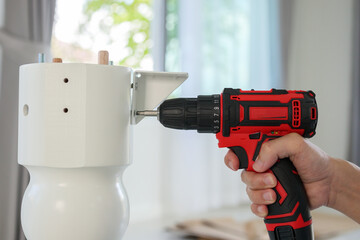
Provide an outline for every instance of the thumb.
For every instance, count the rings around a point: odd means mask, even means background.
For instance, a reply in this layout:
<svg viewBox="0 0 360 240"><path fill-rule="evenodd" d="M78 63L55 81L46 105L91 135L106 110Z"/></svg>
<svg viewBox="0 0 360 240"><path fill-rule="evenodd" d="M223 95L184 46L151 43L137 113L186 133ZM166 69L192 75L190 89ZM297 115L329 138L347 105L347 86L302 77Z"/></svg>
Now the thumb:
<svg viewBox="0 0 360 240"><path fill-rule="evenodd" d="M300 151L301 144L304 140L301 136L295 133L291 133L282 137L269 141L263 144L260 151L259 155L255 161L253 165L253 169L257 172L265 172L270 168L280 159L289 157L291 161L291 157L295 155Z"/></svg>

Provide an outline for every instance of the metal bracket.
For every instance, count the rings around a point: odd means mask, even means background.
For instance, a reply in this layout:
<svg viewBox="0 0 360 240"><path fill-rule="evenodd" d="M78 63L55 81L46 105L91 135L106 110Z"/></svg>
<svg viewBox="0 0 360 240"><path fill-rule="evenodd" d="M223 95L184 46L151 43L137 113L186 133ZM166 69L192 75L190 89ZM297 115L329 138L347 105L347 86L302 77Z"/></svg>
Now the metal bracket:
<svg viewBox="0 0 360 240"><path fill-rule="evenodd" d="M137 116L136 113L138 111L151 110L158 106L161 102L165 99L178 87L188 78L188 73L184 73L178 72L178 73L143 71L134 71L132 76L133 80L132 98L131 115L131 124L136 124L140 122L145 116Z"/></svg>

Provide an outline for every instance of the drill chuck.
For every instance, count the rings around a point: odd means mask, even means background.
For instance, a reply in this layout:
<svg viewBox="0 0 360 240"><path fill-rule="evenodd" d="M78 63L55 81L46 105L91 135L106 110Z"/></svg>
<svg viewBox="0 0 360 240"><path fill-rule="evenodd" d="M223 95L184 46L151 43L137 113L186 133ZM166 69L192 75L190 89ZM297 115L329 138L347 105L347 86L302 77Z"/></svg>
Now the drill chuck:
<svg viewBox="0 0 360 240"><path fill-rule="evenodd" d="M192 130L196 130L200 133L216 133L220 131L220 95L203 95L196 98L181 98L166 100L159 106L158 111L158 117L160 122L166 127L176 129Z"/></svg>

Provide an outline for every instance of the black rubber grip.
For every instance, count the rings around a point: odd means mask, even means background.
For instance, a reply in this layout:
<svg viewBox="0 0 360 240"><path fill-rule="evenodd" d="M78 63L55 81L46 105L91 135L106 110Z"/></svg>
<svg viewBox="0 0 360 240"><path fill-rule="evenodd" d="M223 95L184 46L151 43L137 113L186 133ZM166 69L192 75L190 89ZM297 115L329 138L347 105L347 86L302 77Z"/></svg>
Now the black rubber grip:
<svg viewBox="0 0 360 240"><path fill-rule="evenodd" d="M272 189L276 192L277 198L275 203L268 206L268 215L264 220L271 240L313 240L313 234L308 201L305 189L300 177L299 176L296 169L292 163L288 158L279 160L270 170L278 180L277 186ZM248 156L244 148L238 146L236 147L229 147L237 156L239 160L241 169L246 169L248 166L248 161L253 161L248 159Z"/></svg>
<svg viewBox="0 0 360 240"><path fill-rule="evenodd" d="M268 216L264 219L271 240L297 239L306 240L313 240L313 234L311 222L312 222L309 207L307 195L300 177L298 174L296 169L292 163L287 157L278 161L271 169L278 181L277 185L274 189L277 196L276 202L274 204L268 205Z"/></svg>

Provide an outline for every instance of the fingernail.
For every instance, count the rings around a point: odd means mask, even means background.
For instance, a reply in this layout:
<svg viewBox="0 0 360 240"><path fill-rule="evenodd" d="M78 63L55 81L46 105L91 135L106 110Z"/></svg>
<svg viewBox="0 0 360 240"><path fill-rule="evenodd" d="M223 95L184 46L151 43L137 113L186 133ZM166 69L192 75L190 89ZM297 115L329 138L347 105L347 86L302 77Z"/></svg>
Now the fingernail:
<svg viewBox="0 0 360 240"><path fill-rule="evenodd" d="M235 171L235 169L232 162L230 160L229 165L229 167L233 170Z"/></svg>
<svg viewBox="0 0 360 240"><path fill-rule="evenodd" d="M256 171L261 171L263 166L264 166L264 163L258 158L260 157L257 157L253 165L253 169Z"/></svg>
<svg viewBox="0 0 360 240"><path fill-rule="evenodd" d="M270 176L266 176L264 179L264 183L268 186L273 186L275 184L274 179Z"/></svg>
<svg viewBox="0 0 360 240"><path fill-rule="evenodd" d="M263 195L264 200L268 201L272 201L273 199L272 194L269 192L265 192Z"/></svg>
<svg viewBox="0 0 360 240"><path fill-rule="evenodd" d="M266 213L265 212L263 208L264 207L258 206L257 209L258 213L263 216L265 216Z"/></svg>

